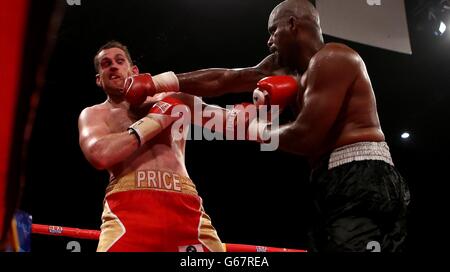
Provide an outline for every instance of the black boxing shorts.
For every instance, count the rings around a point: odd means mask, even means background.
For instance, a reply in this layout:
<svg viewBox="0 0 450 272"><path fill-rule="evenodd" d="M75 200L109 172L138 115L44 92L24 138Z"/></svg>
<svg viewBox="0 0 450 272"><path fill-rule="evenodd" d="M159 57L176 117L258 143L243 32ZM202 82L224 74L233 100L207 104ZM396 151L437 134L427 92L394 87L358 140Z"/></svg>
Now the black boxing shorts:
<svg viewBox="0 0 450 272"><path fill-rule="evenodd" d="M341 147L335 150L312 171L310 182L316 210L314 226L310 234L312 251L337 252L351 251L356 252L378 251L390 252L403 251L407 234L406 227L407 208L410 197L409 190L404 180L393 165L388 146L385 142L362 142Z"/></svg>

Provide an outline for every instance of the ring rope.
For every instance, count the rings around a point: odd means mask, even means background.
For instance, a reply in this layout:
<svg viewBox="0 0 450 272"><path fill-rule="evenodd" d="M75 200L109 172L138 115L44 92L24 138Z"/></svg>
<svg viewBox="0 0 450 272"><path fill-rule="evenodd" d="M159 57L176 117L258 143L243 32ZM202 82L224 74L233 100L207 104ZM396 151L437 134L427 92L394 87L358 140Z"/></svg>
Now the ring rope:
<svg viewBox="0 0 450 272"><path fill-rule="evenodd" d="M81 239L98 240L100 236L100 230L92 230L76 228L59 226L38 224L32 224L32 233L35 234L57 236L76 238ZM225 248L227 252L307 252L307 250L301 249L293 249L272 247L255 245L240 244L228 243L223 243Z"/></svg>

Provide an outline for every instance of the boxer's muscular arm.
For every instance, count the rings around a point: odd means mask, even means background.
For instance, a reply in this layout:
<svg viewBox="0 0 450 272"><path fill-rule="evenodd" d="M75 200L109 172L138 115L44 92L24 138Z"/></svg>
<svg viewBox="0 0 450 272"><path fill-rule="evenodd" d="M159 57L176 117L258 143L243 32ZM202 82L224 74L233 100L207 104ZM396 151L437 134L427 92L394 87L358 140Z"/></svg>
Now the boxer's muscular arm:
<svg viewBox="0 0 450 272"><path fill-rule="evenodd" d="M236 104L231 108L223 108L219 106L206 104L198 97L183 93L177 93L174 96L182 101L191 110L191 123L207 129L213 133L219 133L225 138L232 137L239 140L262 141L262 136L261 131L263 126L257 126L257 110L253 104L247 103ZM200 116L195 116L194 109L201 109L202 113Z"/></svg>
<svg viewBox="0 0 450 272"><path fill-rule="evenodd" d="M220 96L228 93L243 92L250 91L252 86L260 79L264 77L264 74L253 68L232 69L210 68L181 74L177 74L180 84L180 91L198 96L207 96L205 97Z"/></svg>
<svg viewBox="0 0 450 272"><path fill-rule="evenodd" d="M100 110L91 107L83 110L78 120L79 134L79 144L87 160L96 168L101 170L109 168L129 157L132 153L136 151L139 146L138 141L134 135L130 135L127 131L119 133L111 133L109 128L105 122L105 117Z"/></svg>
<svg viewBox="0 0 450 272"><path fill-rule="evenodd" d="M213 68L178 74L177 75L179 81L180 91L194 95L201 96L218 96L229 93L238 92L248 92L253 91L258 81L264 77L275 74L281 74L286 72L276 64L275 56L273 54L268 56L257 65L253 67L234 69Z"/></svg>
<svg viewBox="0 0 450 272"><path fill-rule="evenodd" d="M191 123L195 125L202 126L207 122L214 118L217 118L217 115L221 117L225 116L227 112L227 109L222 108L218 106L215 106L204 103L201 98L190 94L179 92L181 93L176 93L171 96L181 100L185 105L189 107L191 114ZM198 116L195 116L195 110L201 110L201 114L198 114ZM205 114L205 110L208 110L212 115Z"/></svg>
<svg viewBox="0 0 450 272"><path fill-rule="evenodd" d="M191 123L198 126L205 127L206 124L214 119L215 120L220 120L219 126L209 127L207 128L216 132L221 133L226 133L226 123L231 111L230 109L226 109L219 106L214 105L210 105L203 102L201 98L199 97L184 93L177 93L172 96L181 100L185 105L189 107L191 114ZM195 117L195 109L203 111Z"/></svg>
<svg viewBox="0 0 450 272"><path fill-rule="evenodd" d="M340 47L323 48L311 61L308 70L308 78L302 107L299 114L294 122L280 127L277 131L271 131L279 134L279 148L285 151L302 155L309 155L314 153L321 149L327 138L328 134L335 122L343 104L347 91L356 78L359 70L361 58L351 49Z"/></svg>

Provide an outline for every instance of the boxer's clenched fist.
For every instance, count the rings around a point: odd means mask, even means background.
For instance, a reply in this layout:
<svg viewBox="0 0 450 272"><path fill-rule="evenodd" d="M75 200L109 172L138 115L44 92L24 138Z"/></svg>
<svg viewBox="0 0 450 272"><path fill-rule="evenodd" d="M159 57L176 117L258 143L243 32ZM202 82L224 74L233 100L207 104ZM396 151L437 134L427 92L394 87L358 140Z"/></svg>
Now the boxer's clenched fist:
<svg viewBox="0 0 450 272"><path fill-rule="evenodd" d="M137 137L139 141L140 145L142 145L151 139L162 131L170 125L176 120L182 117L182 114L189 111L188 107L184 105L182 101L176 98L171 97L167 97L153 105L148 114L148 115L131 125L128 129L130 133L134 133Z"/></svg>
<svg viewBox="0 0 450 272"><path fill-rule="evenodd" d="M290 76L270 76L262 79L257 83L257 87L254 91L253 96L253 101L255 105L279 105L280 109L284 109L287 104L292 100L299 89L297 81L294 77Z"/></svg>
<svg viewBox="0 0 450 272"><path fill-rule="evenodd" d="M153 76L148 73L135 75L128 77L125 82L123 90L124 91L125 99L128 102L132 105L140 105L146 100L147 96L153 96L157 93L162 92L175 92L179 90L179 86L178 79L173 72L166 72Z"/></svg>

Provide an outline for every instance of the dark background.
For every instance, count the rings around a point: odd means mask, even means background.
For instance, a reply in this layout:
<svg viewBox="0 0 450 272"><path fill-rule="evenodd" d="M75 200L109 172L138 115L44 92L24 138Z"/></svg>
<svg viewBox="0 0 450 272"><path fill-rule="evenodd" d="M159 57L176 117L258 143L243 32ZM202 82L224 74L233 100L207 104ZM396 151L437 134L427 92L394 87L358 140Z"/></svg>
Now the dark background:
<svg viewBox="0 0 450 272"><path fill-rule="evenodd" d="M32 213L34 223L66 226L89 229L99 229L104 193L109 174L94 169L84 158L78 144L77 118L82 109L104 101L106 96L95 84L94 55L100 46L112 39L120 41L128 46L133 59L142 72L158 73L171 70L177 73L212 67L236 68L255 65L267 55L267 20L272 8L280 1L240 0L214 1L209 0L123 1L82 1L80 6L66 6L64 16L49 63L47 76L29 146L26 173L26 185L21 208ZM408 252L435 251L445 235L443 220L446 210L444 185L450 180L443 174L447 166L450 93L450 36L448 31L442 36L435 36L425 11L418 9L425 2L405 0L413 54L406 55L325 36L326 41L343 42L359 52L366 63L377 99L380 120L396 166L410 185L412 197L409 218L410 234L408 244ZM204 201L204 206L223 242L294 248L305 248L311 204L307 188L309 172L305 159L282 152L260 152L257 144L249 142L204 141L188 141L186 149L186 164L191 177ZM32 246L34 251L66 251L66 242L75 239L34 236ZM223 106L244 101L250 102L251 97L248 93L217 98L205 98L206 102ZM81 241L82 251L95 251L96 241ZM406 130L412 136L405 141L399 137Z"/></svg>

